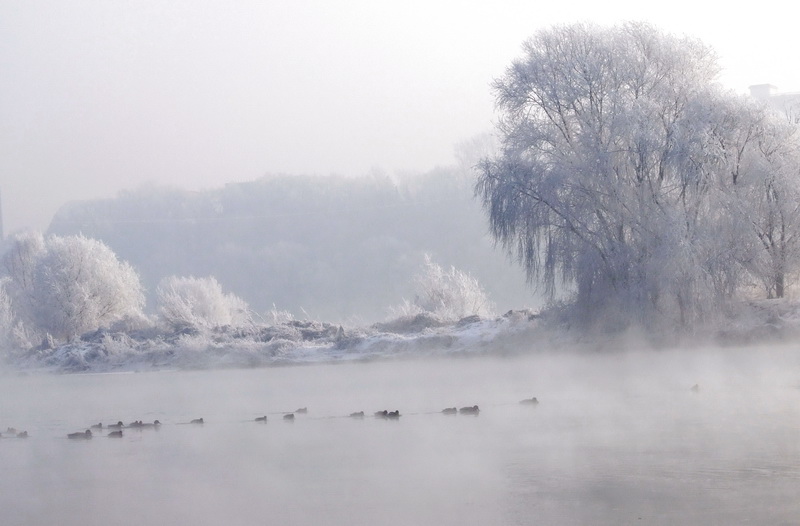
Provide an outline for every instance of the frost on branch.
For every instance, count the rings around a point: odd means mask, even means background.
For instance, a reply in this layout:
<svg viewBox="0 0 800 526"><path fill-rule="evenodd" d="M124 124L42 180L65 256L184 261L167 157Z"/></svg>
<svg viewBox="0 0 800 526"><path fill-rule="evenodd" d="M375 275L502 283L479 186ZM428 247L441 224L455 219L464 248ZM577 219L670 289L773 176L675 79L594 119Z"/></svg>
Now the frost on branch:
<svg viewBox="0 0 800 526"><path fill-rule="evenodd" d="M11 280L8 277L0 279L0 356L9 355L16 351L30 347L30 342L22 322L18 320L13 309L12 300L7 290Z"/></svg>
<svg viewBox="0 0 800 526"><path fill-rule="evenodd" d="M488 317L493 315L493 306L477 279L466 273L452 266L448 269L443 268L432 260L426 253L423 269L414 279L415 289L415 298L412 303L405 299L400 306L393 308L393 314L398 316L411 317L421 314L430 314L440 321L454 321L472 315Z"/></svg>
<svg viewBox="0 0 800 526"><path fill-rule="evenodd" d="M718 69L713 52L697 40L665 34L646 24L628 24L607 28L582 23L543 30L525 43L523 54L494 85L501 120L498 129L502 142L501 154L482 161L476 189L488 214L493 235L525 267L530 281L541 285L554 298L560 290L573 291L571 318L583 325L622 329L634 323L650 328L676 328L710 321L760 280L770 295L781 296L798 255L797 126L776 126L781 117L759 104L721 90L715 82Z"/></svg>
<svg viewBox="0 0 800 526"><path fill-rule="evenodd" d="M129 264L119 261L113 251L102 242L82 236L52 236L45 238L37 233L27 233L14 238L2 259L3 270L8 280L8 290L14 314L27 329L34 332L37 338L52 337L59 340L70 340L87 331L106 326L127 318L141 318L144 301L144 294L137 274Z"/></svg>
<svg viewBox="0 0 800 526"><path fill-rule="evenodd" d="M248 304L236 295L224 293L220 284L212 277L201 278L172 276L162 280L157 289L157 294L160 316L167 325L176 330L191 329L206 330L224 326L241 326L249 323L251 319Z"/></svg>

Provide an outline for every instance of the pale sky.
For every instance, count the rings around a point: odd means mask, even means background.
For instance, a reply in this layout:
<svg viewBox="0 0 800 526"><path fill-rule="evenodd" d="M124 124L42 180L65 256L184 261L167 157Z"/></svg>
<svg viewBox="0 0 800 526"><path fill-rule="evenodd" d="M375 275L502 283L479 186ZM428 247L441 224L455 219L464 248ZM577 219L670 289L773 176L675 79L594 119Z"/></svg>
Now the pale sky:
<svg viewBox="0 0 800 526"><path fill-rule="evenodd" d="M496 116L489 86L520 53L521 42L542 27L584 20L607 24L628 20L648 20L664 30L698 37L719 52L725 86L745 94L750 84L772 83L782 91L800 91L800 41L795 34L796 17L773 3L751 3L747 9L732 7L702 8L703 2L579 1L473 1L285 0L235 1L175 0L2 0L0 8L0 188L6 234L22 228L46 229L53 214L65 201L105 197L151 182L191 189L219 187L229 182L251 180L268 173L362 175L376 169L391 175L418 172L453 163L454 145L491 129Z"/></svg>

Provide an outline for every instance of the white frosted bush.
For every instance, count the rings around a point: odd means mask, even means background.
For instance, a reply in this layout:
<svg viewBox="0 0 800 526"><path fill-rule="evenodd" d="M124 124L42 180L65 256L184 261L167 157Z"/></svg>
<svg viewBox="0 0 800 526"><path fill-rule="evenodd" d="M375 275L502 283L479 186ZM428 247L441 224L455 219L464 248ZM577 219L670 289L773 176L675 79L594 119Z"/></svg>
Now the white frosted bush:
<svg viewBox="0 0 800 526"><path fill-rule="evenodd" d="M0 356L8 353L17 347L18 339L16 337L18 330L22 328L17 322L12 308L12 301L6 289L10 280L8 278L0 279Z"/></svg>
<svg viewBox="0 0 800 526"><path fill-rule="evenodd" d="M141 317L144 303L144 295L137 273L130 265L119 260L112 250L102 242L82 236L51 236L45 239L39 233L27 233L14 238L2 261L4 271L8 280L8 292L14 308L14 314L38 338L49 336L58 340L70 340L85 332L108 325L127 317Z"/></svg>
<svg viewBox="0 0 800 526"><path fill-rule="evenodd" d="M425 311L415 302L410 301L404 298L400 304L390 308L390 315L393 317L400 317L407 318L417 316Z"/></svg>
<svg viewBox="0 0 800 526"><path fill-rule="evenodd" d="M407 316L413 316L427 312L442 320L457 320L470 315L492 316L494 307L477 279L467 273L452 266L448 269L443 268L432 260L430 256L426 254L422 271L415 278L415 300L411 302L404 300L402 304L393 310L394 315Z"/></svg>
<svg viewBox="0 0 800 526"><path fill-rule="evenodd" d="M274 303L272 309L266 313L265 320L268 324L273 325L279 325L287 323L294 321L294 317L290 311L286 310L279 310Z"/></svg>
<svg viewBox="0 0 800 526"><path fill-rule="evenodd" d="M201 278L172 276L162 280L157 289L157 298L161 319L172 328L178 330L189 328L204 330L225 326L243 326L251 320L248 304L238 296L224 293L220 284L212 277Z"/></svg>
<svg viewBox="0 0 800 526"><path fill-rule="evenodd" d="M39 232L30 231L17 234L9 239L8 246L2 258L2 273L7 279L4 285L4 289L13 305L14 315L30 326L37 325L34 318L35 302L35 278L36 266L45 251L45 241L43 235Z"/></svg>

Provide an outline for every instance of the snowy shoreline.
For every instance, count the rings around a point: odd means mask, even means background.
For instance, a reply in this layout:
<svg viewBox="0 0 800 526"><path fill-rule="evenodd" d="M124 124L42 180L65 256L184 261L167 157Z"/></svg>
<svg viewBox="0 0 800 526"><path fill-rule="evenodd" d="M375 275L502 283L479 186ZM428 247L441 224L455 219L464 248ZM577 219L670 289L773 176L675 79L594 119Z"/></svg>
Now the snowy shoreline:
<svg viewBox="0 0 800 526"><path fill-rule="evenodd" d="M491 319L469 317L452 324L443 324L423 315L408 318L400 327L396 324L376 324L368 328L346 329L339 325L307 321L290 321L279 325L244 329L221 328L210 331L187 331L169 334L118 333L102 330L85 335L79 340L47 349L33 349L10 357L7 364L11 369L63 373L152 371L160 370L266 367L323 363L365 361L412 356L433 356L509 352L528 341L539 324L526 310Z"/></svg>
<svg viewBox="0 0 800 526"><path fill-rule="evenodd" d="M46 349L38 348L8 356L6 365L9 370L60 373L96 373L269 367L427 357L494 355L501 356L547 351L605 352L645 348L661 349L683 347L732 347L744 345L789 343L800 340L800 303L784 300L763 300L744 304L735 315L716 326L692 333L657 337L634 331L617 334L588 334L562 327L553 327L539 316L529 311L512 311L495 318L468 317L454 323L442 323L424 314L376 324L366 328L345 328L339 325L313 321L289 321L278 325L236 329L225 327L210 331L189 331L167 334L144 331L126 333L100 330L84 335L80 340Z"/></svg>

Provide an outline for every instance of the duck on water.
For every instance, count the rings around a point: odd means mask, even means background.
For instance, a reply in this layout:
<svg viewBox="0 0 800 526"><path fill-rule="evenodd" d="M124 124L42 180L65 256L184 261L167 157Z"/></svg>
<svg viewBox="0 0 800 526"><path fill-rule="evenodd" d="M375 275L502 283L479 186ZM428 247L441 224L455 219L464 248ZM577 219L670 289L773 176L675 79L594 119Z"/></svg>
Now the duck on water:
<svg viewBox="0 0 800 526"><path fill-rule="evenodd" d="M135 429L156 428L160 426L161 424L159 420L156 420L152 423L146 423L140 420L134 422L129 424L127 427ZM109 426L110 429L113 426Z"/></svg>
<svg viewBox="0 0 800 526"><path fill-rule="evenodd" d="M7 431L5 432L11 435L10 437L4 437L1 432L0 434L0 438L28 438L28 433L27 431L23 431L17 432L15 429L14 431L10 433Z"/></svg>

